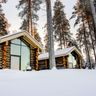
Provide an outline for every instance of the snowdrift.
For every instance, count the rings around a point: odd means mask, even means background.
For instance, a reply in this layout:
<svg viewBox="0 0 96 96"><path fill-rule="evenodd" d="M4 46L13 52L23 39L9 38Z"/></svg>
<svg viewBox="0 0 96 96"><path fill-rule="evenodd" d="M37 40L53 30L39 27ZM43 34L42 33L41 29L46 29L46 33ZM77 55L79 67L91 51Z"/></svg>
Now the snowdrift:
<svg viewBox="0 0 96 96"><path fill-rule="evenodd" d="M36 71L28 72L17 71L9 70L0 70L0 96L96 96L96 70L78 70L74 69L74 70L69 69L59 70L53 69L55 70L50 70L42 71L34 72Z"/></svg>

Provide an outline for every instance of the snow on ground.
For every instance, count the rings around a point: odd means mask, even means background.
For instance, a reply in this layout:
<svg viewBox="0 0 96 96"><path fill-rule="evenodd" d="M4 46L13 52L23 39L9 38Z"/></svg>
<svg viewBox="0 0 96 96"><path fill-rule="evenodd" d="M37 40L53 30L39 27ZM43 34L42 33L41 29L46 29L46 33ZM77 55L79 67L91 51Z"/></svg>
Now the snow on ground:
<svg viewBox="0 0 96 96"><path fill-rule="evenodd" d="M0 70L0 96L96 96L96 70L84 70L68 69L64 70L63 69L59 70L50 70L35 72L36 71L28 72L17 71L9 70Z"/></svg>

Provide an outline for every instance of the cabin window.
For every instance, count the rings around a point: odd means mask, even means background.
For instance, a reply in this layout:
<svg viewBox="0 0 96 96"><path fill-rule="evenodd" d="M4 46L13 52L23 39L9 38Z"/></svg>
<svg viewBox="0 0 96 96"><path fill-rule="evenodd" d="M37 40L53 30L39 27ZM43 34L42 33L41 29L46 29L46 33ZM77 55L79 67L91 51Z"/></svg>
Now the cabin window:
<svg viewBox="0 0 96 96"><path fill-rule="evenodd" d="M70 53L68 58L69 68L76 68L76 61L75 57L71 54Z"/></svg>
<svg viewBox="0 0 96 96"><path fill-rule="evenodd" d="M12 69L26 70L27 68L30 65L30 49L29 46L25 44L25 42L22 41L20 39L15 39L11 41L11 67ZM13 59L12 58L17 58L17 61ZM16 64L18 64L19 63L19 66L16 66ZM19 68L16 68L16 67L19 67ZM18 61L19 60L19 61ZM16 67L15 66L16 66Z"/></svg>
<svg viewBox="0 0 96 96"><path fill-rule="evenodd" d="M29 47L25 46L27 47L23 46L22 45L21 52L21 70L26 70L27 68L30 64L30 52Z"/></svg>
<svg viewBox="0 0 96 96"><path fill-rule="evenodd" d="M19 55L20 57L20 45L11 44L11 54L15 55Z"/></svg>

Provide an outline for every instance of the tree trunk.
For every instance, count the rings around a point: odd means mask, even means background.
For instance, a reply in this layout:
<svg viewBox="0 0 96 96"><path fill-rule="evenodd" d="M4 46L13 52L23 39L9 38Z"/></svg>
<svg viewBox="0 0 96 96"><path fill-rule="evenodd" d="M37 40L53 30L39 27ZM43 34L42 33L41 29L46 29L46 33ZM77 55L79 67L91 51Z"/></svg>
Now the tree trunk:
<svg viewBox="0 0 96 96"><path fill-rule="evenodd" d="M89 50L87 41L86 34L85 24L84 19L83 13L81 13L82 17L83 26L84 30L84 35L85 47L87 57L89 65L89 69L92 69L92 66L90 58ZM86 1L84 0L85 1L81 0L83 1L84 12L85 11ZM88 3L87 8L89 6L91 10L90 3L90 1L88 0L87 3Z"/></svg>
<svg viewBox="0 0 96 96"><path fill-rule="evenodd" d="M89 69L93 69L92 68L90 57L88 46L87 44L86 33L84 21L83 14L82 15L82 20L83 24L84 36L84 40L85 46L86 54L88 61L89 65L88 63L89 66Z"/></svg>
<svg viewBox="0 0 96 96"><path fill-rule="evenodd" d="M89 33L91 38L92 46L94 54L95 60L95 64L96 62L96 54L95 50L94 41L91 31L89 21L87 21L89 29ZM94 66L95 68L95 65Z"/></svg>
<svg viewBox="0 0 96 96"><path fill-rule="evenodd" d="M32 5L31 0L28 0L28 11L29 9L28 16L28 31L34 38L34 33L32 25L32 9L31 11Z"/></svg>
<svg viewBox="0 0 96 96"><path fill-rule="evenodd" d="M90 5L90 9L92 14L93 26L94 31L95 43L96 45L96 15L95 8L93 2L95 0L89 0Z"/></svg>
<svg viewBox="0 0 96 96"><path fill-rule="evenodd" d="M63 35L63 44L64 48L66 48L66 44L65 35Z"/></svg>
<svg viewBox="0 0 96 96"><path fill-rule="evenodd" d="M51 1L50 0L46 0L46 4L47 18L47 23L48 27L47 28L48 32L48 36L49 50L49 60L50 68L53 69L51 68L56 67L55 60L54 47L53 33L53 28L52 19L51 6Z"/></svg>
<svg viewBox="0 0 96 96"><path fill-rule="evenodd" d="M96 28L96 15L95 8L93 2L94 4L94 0L89 0L90 4L90 6L92 13L95 25Z"/></svg>
<svg viewBox="0 0 96 96"><path fill-rule="evenodd" d="M62 38L61 33L60 31L60 37L59 35L60 41L60 45L61 49L63 49L62 44L62 40L61 36Z"/></svg>

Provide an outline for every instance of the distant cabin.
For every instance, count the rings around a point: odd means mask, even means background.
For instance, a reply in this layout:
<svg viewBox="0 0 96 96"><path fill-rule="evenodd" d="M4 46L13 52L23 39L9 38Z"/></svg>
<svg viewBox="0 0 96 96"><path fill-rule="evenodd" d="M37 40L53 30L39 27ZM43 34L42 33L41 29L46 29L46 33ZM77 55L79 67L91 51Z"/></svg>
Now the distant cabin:
<svg viewBox="0 0 96 96"><path fill-rule="evenodd" d="M56 65L57 69L64 69L71 68L69 69L73 68L77 68L80 69L82 65L82 55L80 51L75 47L74 46L72 47L67 48L63 49L62 49L55 51L55 55ZM39 60L39 61L38 65L39 63L38 67L39 65L39 70L48 69L50 69L49 60L49 53L42 53L44 54L40 54L38 58Z"/></svg>
<svg viewBox="0 0 96 96"><path fill-rule="evenodd" d="M27 32L19 32L15 33L3 36L0 37L0 69L4 69L6 68L10 69L23 70L28 70L26 69L30 67L30 69L38 70L38 53L39 55L38 51L39 53L42 49L42 47L40 43L35 39Z"/></svg>

